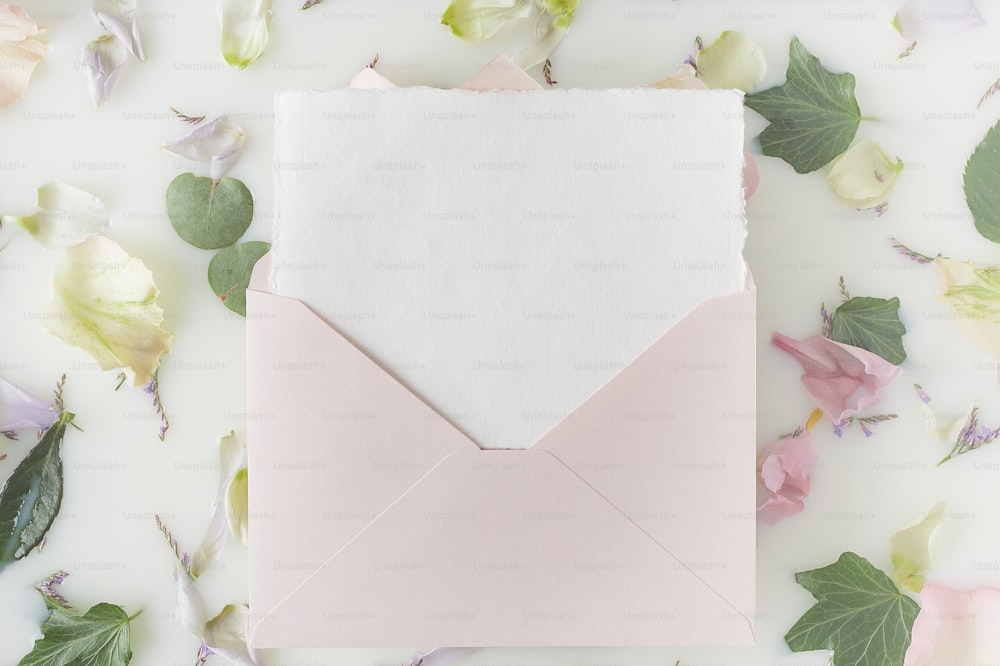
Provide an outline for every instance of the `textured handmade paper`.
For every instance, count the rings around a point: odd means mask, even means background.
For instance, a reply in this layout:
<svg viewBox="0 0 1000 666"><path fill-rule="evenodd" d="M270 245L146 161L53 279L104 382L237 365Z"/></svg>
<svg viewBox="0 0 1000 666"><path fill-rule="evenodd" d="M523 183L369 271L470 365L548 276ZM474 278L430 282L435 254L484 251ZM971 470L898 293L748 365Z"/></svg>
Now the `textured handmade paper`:
<svg viewBox="0 0 1000 666"><path fill-rule="evenodd" d="M281 92L276 104L276 212L272 283L274 294L302 300L394 376L484 448L526 448L613 377L690 310L707 299L740 291L743 285L742 100L738 92L633 89L472 92L418 87L383 91Z"/></svg>

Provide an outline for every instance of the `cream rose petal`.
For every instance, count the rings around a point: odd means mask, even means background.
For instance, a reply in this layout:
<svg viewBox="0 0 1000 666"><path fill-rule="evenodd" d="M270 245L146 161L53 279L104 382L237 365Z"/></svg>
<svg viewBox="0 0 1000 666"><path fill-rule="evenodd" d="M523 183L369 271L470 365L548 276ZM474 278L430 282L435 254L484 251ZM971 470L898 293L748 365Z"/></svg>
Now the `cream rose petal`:
<svg viewBox="0 0 1000 666"><path fill-rule="evenodd" d="M827 182L834 194L843 201L859 209L869 208L885 202L903 168L903 164L897 157L894 162L875 141L866 138L852 146L833 161L827 176Z"/></svg>
<svg viewBox="0 0 1000 666"><path fill-rule="evenodd" d="M225 498L225 512L230 531L234 535L238 536L244 545L248 545L248 526L249 522L248 503L248 469L244 467L235 474L228 485Z"/></svg>
<svg viewBox="0 0 1000 666"><path fill-rule="evenodd" d="M110 33L119 39L130 54L142 62L146 59L137 21L136 0L93 0L91 12L96 21Z"/></svg>
<svg viewBox="0 0 1000 666"><path fill-rule="evenodd" d="M766 62L762 50L750 38L736 31L726 31L712 44L699 51L695 58L695 63L699 78L711 89L739 89L748 93L762 81L766 73Z"/></svg>
<svg viewBox="0 0 1000 666"><path fill-rule="evenodd" d="M37 205L41 210L33 215L21 217L7 216L1 218L4 224L13 223L21 225L42 245L51 249L63 249L80 243L88 238L105 230L110 224L110 216L104 203L97 197L83 190L59 181L54 181L40 186L36 191Z"/></svg>
<svg viewBox="0 0 1000 666"><path fill-rule="evenodd" d="M569 29L577 4L578 0L534 0L538 12L534 28L535 41L518 56L518 64L525 69L529 69L545 62L562 41Z"/></svg>
<svg viewBox="0 0 1000 666"><path fill-rule="evenodd" d="M1000 266L977 267L974 262L938 257L933 260L939 271L943 286L943 292L940 297L958 317L960 325L966 334L976 345L996 359L1000 359Z"/></svg>
<svg viewBox="0 0 1000 666"><path fill-rule="evenodd" d="M33 71L48 49L48 44L36 38L44 32L24 9L0 2L0 108L7 107L18 101L26 91Z"/></svg>
<svg viewBox="0 0 1000 666"><path fill-rule="evenodd" d="M985 24L985 20L979 12L971 0L907 0L894 17L892 24L904 39L913 42L930 38L943 37Z"/></svg>
<svg viewBox="0 0 1000 666"><path fill-rule="evenodd" d="M249 608L242 604L230 604L225 606L217 616L206 623L204 630L203 641L213 653L234 666L256 666L258 659L256 652L248 646Z"/></svg>
<svg viewBox="0 0 1000 666"><path fill-rule="evenodd" d="M266 48L269 38L269 29L273 11L273 0L219 0L219 12L221 24L221 51L226 63L239 68L245 68L260 57Z"/></svg>
<svg viewBox="0 0 1000 666"><path fill-rule="evenodd" d="M244 461L246 451L237 438L234 432L218 438L220 466L219 482L215 498L212 505L212 517L198 550L192 558L191 569L195 576L199 576L213 564L228 541L229 531L227 524L227 492Z"/></svg>
<svg viewBox="0 0 1000 666"><path fill-rule="evenodd" d="M924 574L932 565L931 539L936 529L943 522L945 507L944 503L937 503L920 518L909 523L892 534L889 539L894 581L900 590L907 591L920 592L924 585Z"/></svg>
<svg viewBox="0 0 1000 666"><path fill-rule="evenodd" d="M95 236L64 251L55 268L52 299L44 316L44 325L50 333L87 352L106 370L122 368L135 387L147 384L159 366L161 356L170 350L173 335L162 328L163 311L155 301L159 293L151 273L140 260L132 258L118 244L103 236Z"/></svg>
<svg viewBox="0 0 1000 666"><path fill-rule="evenodd" d="M81 58L81 67L87 79L88 89L93 104L98 107L103 105L110 97L116 84L120 73L128 59L128 52L121 40L113 34L106 34L92 41L85 46Z"/></svg>

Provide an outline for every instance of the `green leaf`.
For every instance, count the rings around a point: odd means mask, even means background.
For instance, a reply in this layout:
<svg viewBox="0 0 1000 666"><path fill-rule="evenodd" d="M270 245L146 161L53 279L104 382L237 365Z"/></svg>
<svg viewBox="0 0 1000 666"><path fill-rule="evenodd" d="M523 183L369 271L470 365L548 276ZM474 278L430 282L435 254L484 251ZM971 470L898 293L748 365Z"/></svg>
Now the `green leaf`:
<svg viewBox="0 0 1000 666"><path fill-rule="evenodd" d="M179 236L188 243L202 249L219 249L233 244L244 234L251 222L253 214L253 196L241 181L231 178L223 178L215 183L209 178L196 176L189 172L176 177L168 187L166 198L167 213L171 223Z"/></svg>
<svg viewBox="0 0 1000 666"><path fill-rule="evenodd" d="M58 420L46 430L42 437L13 472L0 493L0 569L14 561L22 558L38 545L52 524L60 508L63 490L61 447L67 425L73 420L74 415L64 411Z"/></svg>
<svg viewBox="0 0 1000 666"><path fill-rule="evenodd" d="M246 316L246 290L249 284L252 270L257 261L270 250L270 245L264 242L252 241L225 248L216 254L211 261L208 268L208 278L210 286L226 307L241 315Z"/></svg>
<svg viewBox="0 0 1000 666"><path fill-rule="evenodd" d="M1000 190L997 186L1000 178L1000 123L996 123L989 131L970 157L965 167L964 180L964 189L967 203L972 214L976 229L984 237L994 242L1000 242Z"/></svg>
<svg viewBox="0 0 1000 666"><path fill-rule="evenodd" d="M783 159L799 173L808 173L823 167L847 149L855 135L861 119L861 113L854 95L855 79L851 73L833 74L822 67L820 61L807 50L797 38L792 38L789 50L789 62L785 84L748 96L745 101L747 106L761 114L771 123L759 136L762 153Z"/></svg>
<svg viewBox="0 0 1000 666"><path fill-rule="evenodd" d="M823 568L796 573L796 581L813 594L817 601L795 624L784 637L787 643L794 652L828 649L834 651L833 666L901 666L911 638L912 625L919 611L918 604L897 589L891 578L863 558L851 552L844 552L835 563Z"/></svg>
<svg viewBox="0 0 1000 666"><path fill-rule="evenodd" d="M31 652L20 660L17 666L125 666L131 661L132 655L130 644L130 618L121 607L106 603L97 604L83 615L64 609L56 604L48 603L51 612L41 628L44 637L37 639Z"/></svg>
<svg viewBox="0 0 1000 666"><path fill-rule="evenodd" d="M885 299L869 297L854 297L841 304L833 314L830 338L834 341L865 349L881 357L892 364L898 365L906 359L906 353L902 343L902 337L906 332L905 326L900 322L898 312L901 303L898 298Z"/></svg>

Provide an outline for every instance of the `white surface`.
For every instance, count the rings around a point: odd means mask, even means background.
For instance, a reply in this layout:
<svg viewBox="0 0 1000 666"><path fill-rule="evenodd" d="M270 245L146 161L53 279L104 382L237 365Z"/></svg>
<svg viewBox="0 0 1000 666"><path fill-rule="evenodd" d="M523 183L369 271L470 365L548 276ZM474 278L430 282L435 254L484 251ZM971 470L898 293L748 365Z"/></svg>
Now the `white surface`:
<svg viewBox="0 0 1000 666"><path fill-rule="evenodd" d="M276 103L276 198L272 278L275 293L304 301L483 448L527 448L607 382L700 302L739 291L744 283L743 241L746 234L742 190L742 95L727 90L704 94L661 90L478 92L417 87L387 91L340 90L323 93L281 93Z"/></svg>
<svg viewBox="0 0 1000 666"><path fill-rule="evenodd" d="M66 498L45 550L0 573L0 666L11 666L28 650L44 612L33 583L62 566L73 573L63 590L79 608L104 600L146 610L133 626L134 665L192 664L197 646L175 620L171 558L151 520L156 511L165 516L184 546L193 551L207 522L216 481L215 437L233 428L243 436L243 323L215 302L204 277L210 255L178 240L164 214L163 196L169 180L189 166L157 148L187 129L169 116L170 105L190 114L230 113L248 129L247 152L231 174L244 180L257 197L256 219L246 239L270 237L273 96L276 89L340 87L378 51L381 71L401 84L459 85L499 51L518 53L522 44L515 36L476 46L453 39L437 21L446 1L330 0L304 13L290 0L278 3L270 49L245 72L225 69L218 54L214 3L201 0L139 2L149 62L129 64L107 109L92 110L77 63L81 47L99 33L82 2L23 0L49 31L52 46L22 103L0 112L0 210L31 211L36 185L59 177L106 199L115 219L109 235L147 263L162 288L168 328L177 332L174 351L163 363L163 397L174 427L164 445L155 440L157 425L146 396L137 391L112 392L114 373L100 373L84 355L41 332L38 322L55 258L22 236L0 254L0 298L6 317L0 331L0 374L42 395L63 371L69 374L66 397L84 431L66 436ZM789 38L793 33L832 70L855 72L862 111L880 120L863 123L858 137L870 136L907 163L885 217L859 215L832 198L820 173L799 176L778 159L760 158L762 186L749 205L748 257L759 287L759 433L761 444L803 422L813 406L798 382L798 366L766 343L772 330L800 337L819 331L818 302L837 303L840 274L855 295L900 296L909 357L882 407L901 415L870 440L853 430L839 441L824 428L816 434L822 453L805 513L759 533L758 648L750 649L487 650L462 661L471 666L662 666L679 660L686 666L826 666L826 653L790 654L781 637L812 601L794 582L793 572L832 563L842 550L853 550L887 568L887 535L939 499L949 502L938 563L929 578L951 585L1000 584L1000 505L997 501L1000 443L935 469L943 447L925 436L910 382L921 382L942 409L958 411L977 398L986 424L1000 423L1000 395L994 378L995 362L969 344L938 295L936 271L918 267L893 253L887 239L894 235L918 250L997 263L1000 251L975 233L963 199L960 180L965 159L1000 114L1000 98L975 109L981 93L999 76L1000 5L979 1L989 25L943 41L922 43L906 61L895 60L906 45L889 26L897 2L694 2L583 0L569 36L556 53L553 72L561 87L633 86L653 82L673 72L699 33L709 41L724 29L741 29L762 45L770 70L763 87L782 82ZM290 651L265 655L271 665L394 666L410 658L408 650L338 652ZM221 565L199 583L211 607L246 598L245 549L231 545ZM0 443L10 457L0 465L5 476L31 445L27 437L17 444ZM748 147L765 124L748 111Z"/></svg>

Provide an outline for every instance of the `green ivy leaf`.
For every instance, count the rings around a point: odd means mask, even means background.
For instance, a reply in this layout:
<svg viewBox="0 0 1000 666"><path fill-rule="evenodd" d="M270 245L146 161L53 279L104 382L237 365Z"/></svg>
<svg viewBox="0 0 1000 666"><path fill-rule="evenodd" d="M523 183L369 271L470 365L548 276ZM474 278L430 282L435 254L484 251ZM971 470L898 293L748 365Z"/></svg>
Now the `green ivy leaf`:
<svg viewBox="0 0 1000 666"><path fill-rule="evenodd" d="M905 326L901 323L898 313L900 302L898 298L885 299L869 297L854 297L842 303L832 315L832 325L830 337L834 341L862 348L875 354L896 366L906 360L906 353L902 343L902 337L906 332Z"/></svg>
<svg viewBox="0 0 1000 666"><path fill-rule="evenodd" d="M796 573L796 581L816 597L817 603L805 613L785 635L786 642L793 651L834 650L833 666L902 666L911 638L912 625L919 611L917 603L899 591L890 577L856 554L845 551L835 563L823 568Z"/></svg>
<svg viewBox="0 0 1000 666"><path fill-rule="evenodd" d="M46 430L42 437L13 472L0 493L0 569L17 559L21 559L40 543L52 524L60 508L63 491L61 448L66 428L75 415L64 411L58 420Z"/></svg>
<svg viewBox="0 0 1000 666"><path fill-rule="evenodd" d="M209 178L196 176L190 172L178 176L170 183L166 196L167 213L171 223L179 236L191 245L203 249L219 249L233 244L245 233L251 222L253 214L253 196L241 181L231 178L223 178L215 183Z"/></svg>
<svg viewBox="0 0 1000 666"><path fill-rule="evenodd" d="M258 241L252 241L228 247L217 253L210 262L208 269L208 278L210 286L226 307L242 316L246 317L246 290L249 284L252 270L257 261L270 250L270 244Z"/></svg>
<svg viewBox="0 0 1000 666"><path fill-rule="evenodd" d="M851 73L834 74L823 68L819 60L808 51L797 38L792 38L789 50L789 62L785 84L748 96L745 101L746 106L758 112L772 123L758 136L762 151L765 155L782 158L799 173L808 173L823 167L847 149L854 137L861 119L861 113L854 95L855 78Z"/></svg>
<svg viewBox="0 0 1000 666"><path fill-rule="evenodd" d="M51 613L41 627L43 638L37 639L31 652L20 660L19 666L126 666L131 660L129 616L121 607L106 603L97 604L82 615L65 609L46 600Z"/></svg>
<svg viewBox="0 0 1000 666"><path fill-rule="evenodd" d="M1000 188L996 187L1000 179L1000 123L996 123L989 131L970 157L965 167L964 180L964 189L967 203L972 214L976 229L982 236L994 242L1000 242Z"/></svg>

